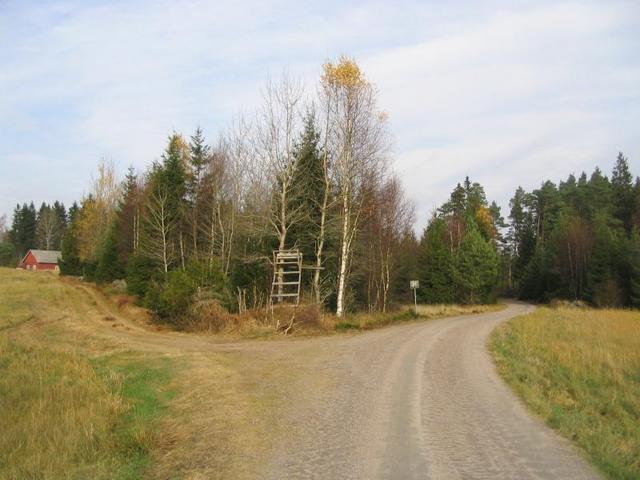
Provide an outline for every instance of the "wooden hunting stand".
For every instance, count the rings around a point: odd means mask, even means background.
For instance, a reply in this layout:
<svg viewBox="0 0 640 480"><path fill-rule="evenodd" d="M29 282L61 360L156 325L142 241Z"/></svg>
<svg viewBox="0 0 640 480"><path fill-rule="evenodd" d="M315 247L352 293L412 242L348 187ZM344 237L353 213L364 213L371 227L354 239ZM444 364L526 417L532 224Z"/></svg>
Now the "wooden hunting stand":
<svg viewBox="0 0 640 480"><path fill-rule="evenodd" d="M287 303L298 307L300 300L301 277L302 269L302 253L297 249L287 249L285 250L278 250L273 252L273 261L274 271L271 292L271 302L280 304Z"/></svg>

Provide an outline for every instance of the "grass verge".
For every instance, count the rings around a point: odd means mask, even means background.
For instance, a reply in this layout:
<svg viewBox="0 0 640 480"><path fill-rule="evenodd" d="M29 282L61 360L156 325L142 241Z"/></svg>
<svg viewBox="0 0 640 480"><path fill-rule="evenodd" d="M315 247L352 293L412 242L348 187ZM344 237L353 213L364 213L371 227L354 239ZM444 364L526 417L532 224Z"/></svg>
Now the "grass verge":
<svg viewBox="0 0 640 480"><path fill-rule="evenodd" d="M413 306L410 307L406 306L402 310L391 313L362 313L349 315L342 319L330 316L325 321L325 325L332 325L334 329L338 331L359 330L371 329L393 324L420 319L431 319L442 318L460 315L483 313L500 310L505 306L501 304L489 305L456 305L440 304L438 305L418 305L418 313L416 314Z"/></svg>
<svg viewBox="0 0 640 480"><path fill-rule="evenodd" d="M567 308L540 308L534 313L517 318L497 329L491 337L490 347L496 360L498 372L534 412L539 415L552 427L584 449L593 461L609 478L624 479L640 479L640 312L616 310L599 310Z"/></svg>

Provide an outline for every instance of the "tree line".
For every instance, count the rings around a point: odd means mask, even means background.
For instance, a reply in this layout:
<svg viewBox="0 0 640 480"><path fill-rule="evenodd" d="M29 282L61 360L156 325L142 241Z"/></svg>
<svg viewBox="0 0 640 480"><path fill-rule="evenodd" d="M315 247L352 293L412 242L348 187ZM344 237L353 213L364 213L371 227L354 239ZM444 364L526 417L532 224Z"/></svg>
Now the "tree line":
<svg viewBox="0 0 640 480"><path fill-rule="evenodd" d="M236 313L269 305L273 273L272 251L296 247L303 253L302 300L341 315L354 310L386 311L394 305L412 300L409 280L420 279L419 300L428 303L478 303L495 301L499 294L514 294L533 301L563 298L604 306L640 305L640 182L632 178L626 158L620 153L610 180L597 168L591 176L570 177L556 186L549 180L530 193L518 187L511 202L507 225L496 202L488 202L483 186L467 177L455 187L448 200L434 212L419 239L414 233L415 209L390 167L388 119L377 103L376 90L353 59L343 58L325 64L314 95L307 93L299 82L284 74L278 81L267 81L256 114L236 119L214 142L208 142L200 128L188 137L175 132L170 135L159 159L142 173L130 168L122 181L111 164L101 163L87 195L67 211L62 203L43 204L37 212L32 204L17 205L10 229L0 220L0 260L7 266L31 248L62 249L61 273L103 283L126 279L126 289L161 318L178 325L202 305L214 303Z"/></svg>
<svg viewBox="0 0 640 480"><path fill-rule="evenodd" d="M77 204L73 204L68 211L62 202L55 201L51 204L43 202L37 211L33 202L16 205L12 218L12 222L9 227L4 216L0 217L0 266L15 266L18 260L24 256L29 249L60 250L63 236L71 219L78 208Z"/></svg>
<svg viewBox="0 0 640 480"><path fill-rule="evenodd" d="M625 156L619 152L610 179L598 167L588 176L584 172L577 178L573 175L555 185L551 180L544 182L541 187L530 192L518 188L510 202L510 224L505 240L505 273L503 277L505 287L518 293L521 298L544 301L556 298L584 301L597 306L640 306L640 179L634 179Z"/></svg>
<svg viewBox="0 0 640 480"><path fill-rule="evenodd" d="M404 288L397 287L404 270L401 244L413 236L414 209L390 167L388 118L378 107L376 90L353 59L343 58L325 64L314 96L309 95L298 81L284 74L278 81L269 80L262 91L262 101L254 115L237 119L215 142L208 142L199 127L189 138L175 132L170 135L162 155L144 172L129 171L120 182L112 165L102 162L89 191L66 226L61 241L61 273L103 283L125 278L127 290L164 319L179 325L182 317L203 302L215 302L235 312L260 307L269 303L272 280L272 251L296 247L303 253L303 301L317 304L341 316L351 309L385 310L408 294L408 277Z"/></svg>

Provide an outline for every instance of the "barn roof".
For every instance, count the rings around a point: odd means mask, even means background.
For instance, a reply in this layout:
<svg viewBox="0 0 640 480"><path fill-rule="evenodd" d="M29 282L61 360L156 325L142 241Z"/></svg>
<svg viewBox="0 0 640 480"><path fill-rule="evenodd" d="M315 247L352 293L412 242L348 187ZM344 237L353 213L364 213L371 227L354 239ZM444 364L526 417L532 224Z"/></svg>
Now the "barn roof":
<svg viewBox="0 0 640 480"><path fill-rule="evenodd" d="M35 258L38 263L42 263L57 264L58 262L58 258L61 257L61 251L37 250L31 250L31 252Z"/></svg>

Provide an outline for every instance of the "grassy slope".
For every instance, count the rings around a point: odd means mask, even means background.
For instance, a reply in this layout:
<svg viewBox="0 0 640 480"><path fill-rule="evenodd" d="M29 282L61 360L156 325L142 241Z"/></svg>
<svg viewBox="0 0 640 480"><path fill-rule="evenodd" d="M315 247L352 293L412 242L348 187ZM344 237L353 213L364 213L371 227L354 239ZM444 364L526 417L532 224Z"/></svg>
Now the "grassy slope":
<svg viewBox="0 0 640 480"><path fill-rule="evenodd" d="M1 269L0 274L0 413L0 478L139 478L148 463L148 454L156 442L156 424L171 394L167 387L173 367L161 359L125 353L118 353L98 358L85 349L59 348L57 340L64 334L58 323L69 314L68 291L52 274L38 274Z"/></svg>
<svg viewBox="0 0 640 480"><path fill-rule="evenodd" d="M531 408L552 427L584 449L600 469L611 478L630 479L640 478L640 312L616 310L560 309L539 308L536 312L513 320L495 331L491 339L491 348L496 359L498 371Z"/></svg>

